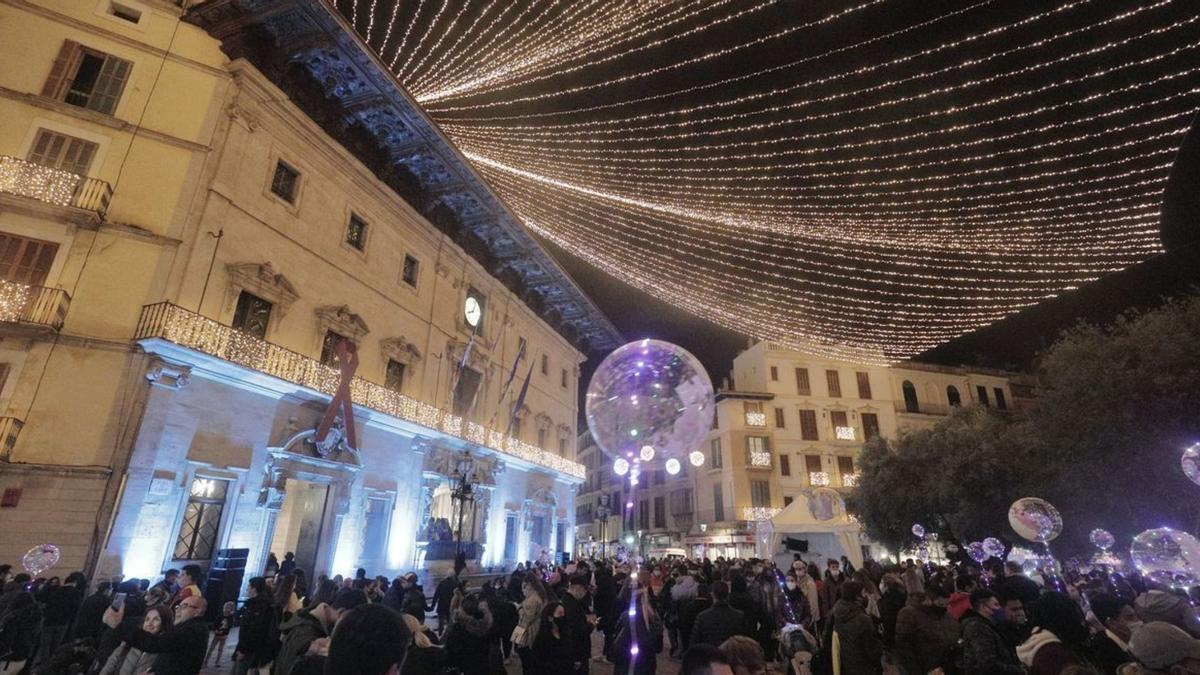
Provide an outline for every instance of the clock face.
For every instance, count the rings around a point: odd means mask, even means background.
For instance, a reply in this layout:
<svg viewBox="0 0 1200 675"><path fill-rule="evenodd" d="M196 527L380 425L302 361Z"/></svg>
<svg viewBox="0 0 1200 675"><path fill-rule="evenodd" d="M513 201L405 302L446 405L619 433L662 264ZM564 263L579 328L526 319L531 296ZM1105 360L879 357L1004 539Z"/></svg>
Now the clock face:
<svg viewBox="0 0 1200 675"><path fill-rule="evenodd" d="M473 297L467 297L464 308L464 315L467 322L470 326L474 327L478 326L480 320L482 315L482 310L477 299Z"/></svg>

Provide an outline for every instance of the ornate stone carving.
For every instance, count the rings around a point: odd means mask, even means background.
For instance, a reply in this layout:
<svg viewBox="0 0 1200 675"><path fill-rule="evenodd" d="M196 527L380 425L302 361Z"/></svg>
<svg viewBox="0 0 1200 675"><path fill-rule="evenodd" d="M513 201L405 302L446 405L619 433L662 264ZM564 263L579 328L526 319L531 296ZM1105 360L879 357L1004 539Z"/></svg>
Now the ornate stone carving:
<svg viewBox="0 0 1200 675"><path fill-rule="evenodd" d="M178 390L186 386L190 380L191 367L180 364L172 363L159 358L154 358L149 366L145 375L151 385L171 390Z"/></svg>
<svg viewBox="0 0 1200 675"><path fill-rule="evenodd" d="M331 330L356 342L360 340L369 332L369 328L361 316L353 313L347 305L337 306L322 306L315 311L321 327L321 335Z"/></svg>
<svg viewBox="0 0 1200 675"><path fill-rule="evenodd" d="M544 431L548 431L553 424L553 420L545 413L538 413L534 418L535 427L539 430Z"/></svg>
<svg viewBox="0 0 1200 675"><path fill-rule="evenodd" d="M380 340L380 347L385 360L389 359L406 364L411 364L421 360L423 355L414 343L407 341L402 335L397 337L385 338Z"/></svg>
<svg viewBox="0 0 1200 675"><path fill-rule="evenodd" d="M482 340L477 339L468 356L466 365L472 369L482 374L487 372L489 365L489 361L483 350ZM453 339L448 340L445 352L455 368L461 362L469 342Z"/></svg>
<svg viewBox="0 0 1200 675"><path fill-rule="evenodd" d="M283 274L276 272L270 262L263 263L232 263L225 265L230 285L230 302L236 302L239 290L245 290L270 302L278 309L281 316L285 314L290 305L300 298L297 290Z"/></svg>
<svg viewBox="0 0 1200 675"><path fill-rule="evenodd" d="M237 102L233 102L228 105L225 111L228 117L235 122L241 125L250 132L256 131L259 126L259 122L256 116L251 113Z"/></svg>

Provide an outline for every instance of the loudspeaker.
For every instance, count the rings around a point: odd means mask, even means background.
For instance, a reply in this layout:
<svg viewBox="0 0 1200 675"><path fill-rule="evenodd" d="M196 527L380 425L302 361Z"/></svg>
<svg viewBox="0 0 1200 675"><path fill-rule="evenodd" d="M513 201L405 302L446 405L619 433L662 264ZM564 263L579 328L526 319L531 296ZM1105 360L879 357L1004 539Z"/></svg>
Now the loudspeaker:
<svg viewBox="0 0 1200 675"><path fill-rule="evenodd" d="M784 541L786 549L790 551L795 551L803 553L807 553L809 549L809 544L807 540L801 540L789 537L787 537Z"/></svg>

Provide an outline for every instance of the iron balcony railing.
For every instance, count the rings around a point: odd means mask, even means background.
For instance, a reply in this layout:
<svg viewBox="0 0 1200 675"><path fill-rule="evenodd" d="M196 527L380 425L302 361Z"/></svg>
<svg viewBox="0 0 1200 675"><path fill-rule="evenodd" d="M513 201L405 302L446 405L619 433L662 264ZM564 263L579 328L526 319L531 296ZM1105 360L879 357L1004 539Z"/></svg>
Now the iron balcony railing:
<svg viewBox="0 0 1200 675"><path fill-rule="evenodd" d="M337 388L339 377L338 370L306 356L260 339L173 304L164 302L144 307L135 336L137 340L158 338L332 396ZM545 450L485 427L357 376L351 383L351 395L354 403L388 415L407 420L544 467L580 478L586 477L584 466Z"/></svg>
<svg viewBox="0 0 1200 675"><path fill-rule="evenodd" d="M70 297L65 290L24 284L0 280L0 323L20 323L47 326L57 331L61 328L70 304Z"/></svg>
<svg viewBox="0 0 1200 675"><path fill-rule="evenodd" d="M0 192L22 196L58 206L73 207L94 212L102 216L106 213L112 194L112 187L106 182L59 169L48 167L15 157L0 155Z"/></svg>
<svg viewBox="0 0 1200 675"><path fill-rule="evenodd" d="M23 421L13 417L0 417L0 459L6 462L10 460L19 434L23 427Z"/></svg>

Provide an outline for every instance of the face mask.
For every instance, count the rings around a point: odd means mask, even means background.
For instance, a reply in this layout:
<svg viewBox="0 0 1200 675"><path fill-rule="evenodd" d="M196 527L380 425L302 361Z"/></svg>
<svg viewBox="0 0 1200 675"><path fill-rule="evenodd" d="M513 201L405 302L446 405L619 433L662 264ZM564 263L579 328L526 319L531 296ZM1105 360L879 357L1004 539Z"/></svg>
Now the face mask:
<svg viewBox="0 0 1200 675"><path fill-rule="evenodd" d="M788 590L795 590L797 587L797 583L792 581L790 581L786 583Z"/></svg>
<svg viewBox="0 0 1200 675"><path fill-rule="evenodd" d="M560 631L565 628L567 621L566 616L562 617L554 617L553 621L556 627L560 629Z"/></svg>
<svg viewBox="0 0 1200 675"><path fill-rule="evenodd" d="M998 609L994 610L991 616L992 621L998 623L1003 622L1007 620L1007 612L1003 607Z"/></svg>

